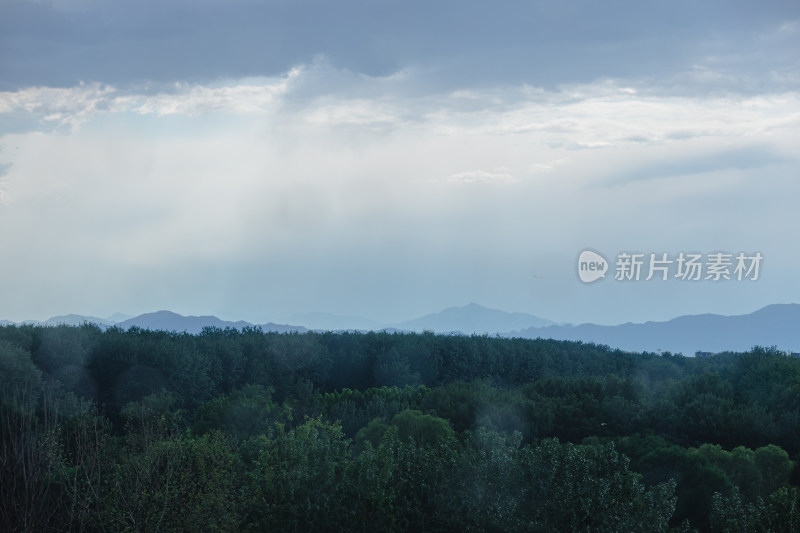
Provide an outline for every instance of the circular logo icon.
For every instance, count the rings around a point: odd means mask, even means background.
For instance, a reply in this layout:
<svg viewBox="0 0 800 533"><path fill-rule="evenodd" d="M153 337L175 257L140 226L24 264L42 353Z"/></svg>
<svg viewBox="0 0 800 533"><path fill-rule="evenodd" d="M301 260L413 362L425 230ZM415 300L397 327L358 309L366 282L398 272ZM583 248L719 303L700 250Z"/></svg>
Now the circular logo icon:
<svg viewBox="0 0 800 533"><path fill-rule="evenodd" d="M578 260L578 275L580 280L585 283L591 283L605 277L608 267L608 262L602 255L590 250L585 250L580 253Z"/></svg>

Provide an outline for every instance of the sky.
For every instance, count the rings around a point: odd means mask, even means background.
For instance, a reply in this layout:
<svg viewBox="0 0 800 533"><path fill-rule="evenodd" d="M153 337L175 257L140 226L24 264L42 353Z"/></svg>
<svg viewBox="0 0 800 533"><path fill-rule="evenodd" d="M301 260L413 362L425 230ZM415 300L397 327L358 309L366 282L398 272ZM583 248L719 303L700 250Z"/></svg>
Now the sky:
<svg viewBox="0 0 800 533"><path fill-rule="evenodd" d="M799 303L800 95L800 2L791 1L631 1L505 2L161 0L0 0L0 318L17 321L74 313L102 317L121 312L132 315L159 310L263 323L310 311L361 316L386 324L473 302L497 309L527 312L558 322L616 324L703 313L745 314L772 303ZM707 270L713 254L730 255L729 278L689 280L677 277L679 254L699 254ZM668 277L647 280L647 261L640 279L615 279L622 253L670 259ZM578 257L586 249L608 261L606 276L586 284L579 276ZM735 271L737 254L762 257L758 270L738 281Z"/></svg>

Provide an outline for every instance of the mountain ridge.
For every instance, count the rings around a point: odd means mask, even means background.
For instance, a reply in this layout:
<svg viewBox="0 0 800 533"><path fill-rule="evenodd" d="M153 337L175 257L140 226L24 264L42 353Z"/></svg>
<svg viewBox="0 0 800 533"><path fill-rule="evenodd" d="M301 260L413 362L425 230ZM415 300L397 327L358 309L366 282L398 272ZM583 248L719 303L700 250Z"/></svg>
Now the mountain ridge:
<svg viewBox="0 0 800 533"><path fill-rule="evenodd" d="M439 333L448 333L455 332L467 334L476 333L504 333L519 329L519 325L524 324L528 327L554 325L552 321L528 313L510 312L488 308L472 302L464 306L447 308L441 311L390 325L399 329L415 331L429 330Z"/></svg>
<svg viewBox="0 0 800 533"><path fill-rule="evenodd" d="M127 329L134 326L147 329L182 332L197 334L207 327L214 327L222 329L229 328L240 330L249 327L260 327L265 331L273 331L282 333L291 332L296 332L300 333L308 331L306 327L270 323L258 325L243 321L226 321L212 315L200 316L186 316L166 310L162 310L152 313L148 313L114 324L118 328Z"/></svg>
<svg viewBox="0 0 800 533"><path fill-rule="evenodd" d="M72 314L53 317L44 321L28 321L21 324L60 325L81 325L86 322L94 323L103 328L114 327L125 329L132 327L199 334L205 327L242 329L248 327L258 327L265 331L287 333L302 333L310 331L381 331L401 333L429 330L439 334L488 334L522 338L548 338L603 344L626 351L670 352L691 355L697 352L746 351L755 346L774 346L787 351L800 352L800 304L771 304L747 314L737 315L704 314L682 315L665 321L629 322L617 325L577 324L560 324L526 313L511 313L471 303L464 306L447 308L439 312L392 324L381 325L374 321L342 327L316 328L307 324L294 325L273 323L255 324L244 321L226 321L212 315L200 316L185 316L166 310L144 314L118 322L107 319ZM369 319L333 315L325 313L309 313L308 316L328 320L331 325L347 326L347 318ZM536 322L543 324L513 329L512 324ZM15 325L10 321L0 320L0 325Z"/></svg>
<svg viewBox="0 0 800 533"><path fill-rule="evenodd" d="M740 315L724 315L714 314L684 315L665 321L650 321L642 323L627 323L611 326L605 326L588 323L577 325L557 325L540 328L529 328L509 333L511 337L534 338L552 338L560 340L577 340L602 344L628 351L670 352L691 355L697 352L747 351L754 346L776 346L780 349L800 352L800 304L771 304L748 314Z"/></svg>

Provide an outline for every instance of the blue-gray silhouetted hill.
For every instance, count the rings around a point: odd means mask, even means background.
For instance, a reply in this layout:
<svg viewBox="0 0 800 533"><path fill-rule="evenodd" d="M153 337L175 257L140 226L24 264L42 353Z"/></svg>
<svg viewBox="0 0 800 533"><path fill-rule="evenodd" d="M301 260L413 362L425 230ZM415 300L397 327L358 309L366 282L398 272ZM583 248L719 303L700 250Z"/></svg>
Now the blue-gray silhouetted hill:
<svg viewBox="0 0 800 533"><path fill-rule="evenodd" d="M514 336L529 338L552 338L562 340L577 340L602 344L628 351L668 351L692 356L697 352L746 351L757 345L765 347L774 346L782 350L800 352L800 304L773 304L749 314L730 316L707 314L683 316L663 322L629 323L613 326L604 326L592 324L570 325L559 325L527 328L513 333Z"/></svg>

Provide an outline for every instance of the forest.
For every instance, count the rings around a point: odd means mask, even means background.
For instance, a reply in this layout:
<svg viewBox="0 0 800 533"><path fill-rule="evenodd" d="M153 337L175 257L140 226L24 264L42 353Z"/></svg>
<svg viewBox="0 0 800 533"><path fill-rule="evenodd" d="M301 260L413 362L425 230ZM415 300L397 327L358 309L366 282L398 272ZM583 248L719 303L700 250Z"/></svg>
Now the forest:
<svg viewBox="0 0 800 533"><path fill-rule="evenodd" d="M136 329L106 329L86 323L83 327L0 326L0 531L418 531L755 532L800 531L800 359L771 348L755 347L747 353L722 353L703 359L665 353L632 353L580 342L455 335L339 332L292 334L265 333L259 329L207 329L195 335Z"/></svg>

